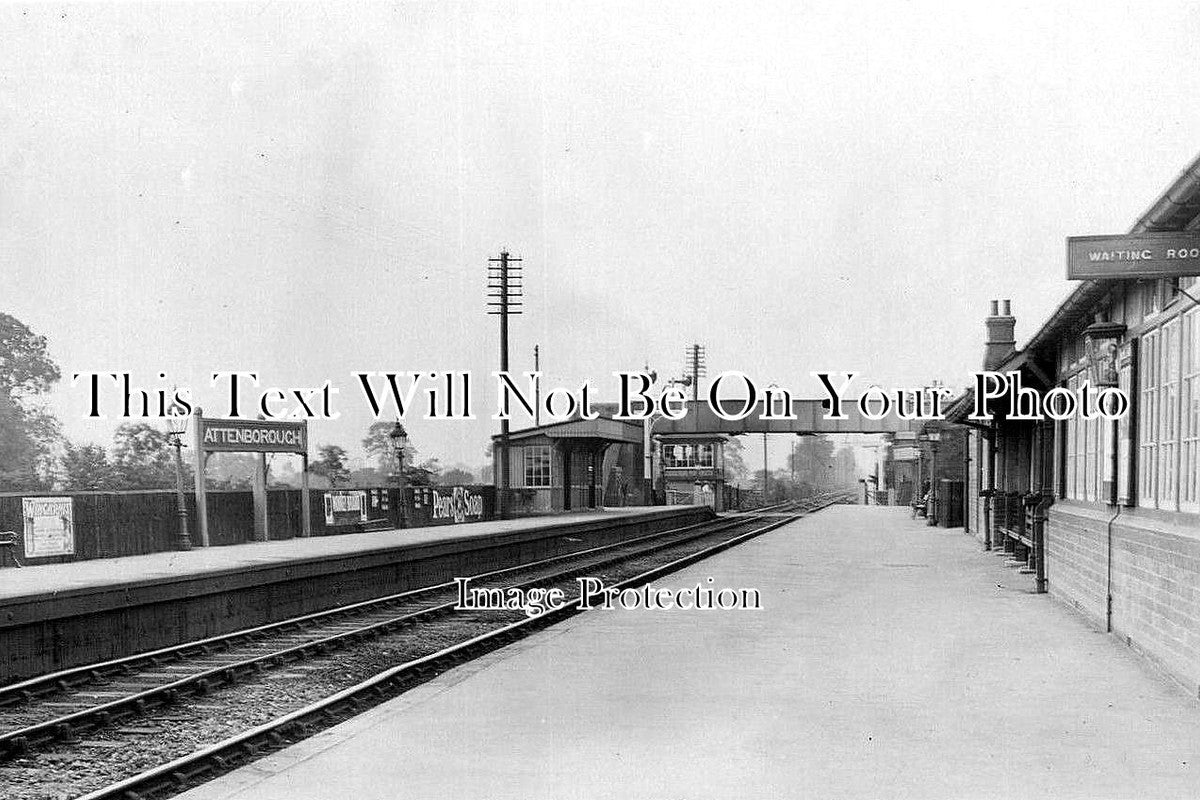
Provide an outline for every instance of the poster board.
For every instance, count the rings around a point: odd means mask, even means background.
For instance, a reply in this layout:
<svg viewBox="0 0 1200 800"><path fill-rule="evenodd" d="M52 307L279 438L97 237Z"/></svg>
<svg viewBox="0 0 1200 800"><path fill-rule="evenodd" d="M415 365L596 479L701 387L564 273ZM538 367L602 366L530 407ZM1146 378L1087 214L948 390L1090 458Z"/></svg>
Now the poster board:
<svg viewBox="0 0 1200 800"><path fill-rule="evenodd" d="M326 525L331 526L349 525L368 522L367 505L367 492L363 490L327 490L324 496L324 514Z"/></svg>
<svg viewBox="0 0 1200 800"><path fill-rule="evenodd" d="M73 497L33 497L22 499L24 526L24 552L26 558L35 558L71 555L75 554L75 539L73 513Z"/></svg>

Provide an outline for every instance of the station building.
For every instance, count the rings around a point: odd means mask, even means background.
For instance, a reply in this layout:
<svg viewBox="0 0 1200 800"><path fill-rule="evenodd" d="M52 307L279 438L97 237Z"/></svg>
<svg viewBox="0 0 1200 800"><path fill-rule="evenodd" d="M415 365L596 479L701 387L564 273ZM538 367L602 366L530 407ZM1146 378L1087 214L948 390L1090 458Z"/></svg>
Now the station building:
<svg viewBox="0 0 1200 800"><path fill-rule="evenodd" d="M719 511L725 508L725 473L724 450L728 435L712 433L681 433L662 438L655 453L659 477L657 483L665 488L667 504L707 505Z"/></svg>
<svg viewBox="0 0 1200 800"><path fill-rule="evenodd" d="M593 420L571 419L509 433L508 451L509 511L518 514L591 509L640 504L643 493L642 451L643 431L642 424L602 417ZM500 436L493 436L495 479L499 487L502 473Z"/></svg>
<svg viewBox="0 0 1200 800"><path fill-rule="evenodd" d="M691 433L653 434L653 424L647 429L643 423L612 419L617 405L598 403L592 407L600 416L593 420L574 418L509 433L509 510L516 514L555 512L656 503L672 505L707 505L720 512L725 506L725 470L724 449L729 436L721 433ZM497 486L501 483L500 439L498 435L493 437L494 473ZM645 477L653 478L653 487L647 487ZM646 459L647 445L652 457Z"/></svg>
<svg viewBox="0 0 1200 800"><path fill-rule="evenodd" d="M963 484L969 463L968 435L963 427L931 419L917 428L892 434L883 462L884 497L889 505L921 506L926 493L932 491L933 508L929 508L936 523L945 527L958 527L967 525Z"/></svg>
<svg viewBox="0 0 1200 800"><path fill-rule="evenodd" d="M1058 386L1076 394L1084 380L1117 385L1132 401L1128 414L1118 421L1073 416L1066 420L1024 421L1007 416L1007 394L990 405L991 421L970 420L975 394L969 391L947 414L950 419L970 427L968 486L969 528L987 548L1008 554L1032 576L1037 590L1049 592L1160 665L1195 692L1200 690L1200 307L1189 295L1198 295L1197 277L1133 279L1135 265L1129 271L1079 283L1022 348L1015 346L1015 319L1008 301L993 301L987 321L983 369L1018 373L1023 387L1031 387L1042 397ZM1200 158L1183 171L1132 228L1130 234L1200 231Z"/></svg>

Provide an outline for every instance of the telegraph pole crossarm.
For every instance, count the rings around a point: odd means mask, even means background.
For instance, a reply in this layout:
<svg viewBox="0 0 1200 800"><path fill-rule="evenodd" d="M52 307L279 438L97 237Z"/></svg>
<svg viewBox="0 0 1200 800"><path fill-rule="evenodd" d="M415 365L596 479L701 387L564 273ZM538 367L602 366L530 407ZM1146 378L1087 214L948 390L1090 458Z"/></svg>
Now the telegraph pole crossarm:
<svg viewBox="0 0 1200 800"><path fill-rule="evenodd" d="M507 251L502 251L498 258L488 258L488 306L490 310L486 314L500 316L500 371L505 373L509 371L508 316L521 314L523 288L520 272L522 259L511 257ZM510 424L508 419L501 419L498 485L497 492L497 511L499 517L504 518L508 510L508 494L510 486L509 443Z"/></svg>

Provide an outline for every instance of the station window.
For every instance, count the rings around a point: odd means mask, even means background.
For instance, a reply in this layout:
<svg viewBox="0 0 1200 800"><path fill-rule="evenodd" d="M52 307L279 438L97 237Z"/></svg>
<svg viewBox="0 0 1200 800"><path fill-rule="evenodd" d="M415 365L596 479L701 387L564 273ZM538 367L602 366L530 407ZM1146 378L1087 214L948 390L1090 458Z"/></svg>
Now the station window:
<svg viewBox="0 0 1200 800"><path fill-rule="evenodd" d="M1179 503L1181 510L1195 512L1200 511L1200 314L1194 309L1182 317L1183 325L1182 333L1183 353L1181 413L1182 441L1179 472L1181 481Z"/></svg>
<svg viewBox="0 0 1200 800"><path fill-rule="evenodd" d="M1075 414L1065 422L1065 471L1064 494L1066 498L1091 501L1101 500L1102 478L1106 461L1111 455L1105 433L1106 429L1099 418L1084 420L1081 414ZM1078 393L1084 375L1080 373L1067 380L1067 388L1074 394ZM1091 410L1095 412L1094 404Z"/></svg>
<svg viewBox="0 0 1200 800"><path fill-rule="evenodd" d="M1169 510L1200 511L1200 309L1194 309L1143 335L1140 341L1138 372L1138 506Z"/></svg>
<svg viewBox="0 0 1200 800"><path fill-rule="evenodd" d="M662 454L664 466L668 468L681 468L689 466L690 456L689 457L690 446L686 445L672 445L664 445Z"/></svg>
<svg viewBox="0 0 1200 800"><path fill-rule="evenodd" d="M1173 510L1177 508L1177 469L1178 441L1180 432L1178 406L1180 377L1179 373L1181 349L1178 320L1173 320L1162 326L1160 337L1161 352L1159 361L1160 365L1158 423L1158 477L1156 491L1157 508Z"/></svg>
<svg viewBox="0 0 1200 800"><path fill-rule="evenodd" d="M551 446L528 446L523 449L524 457L524 486L528 488L547 488L551 486Z"/></svg>
<svg viewBox="0 0 1200 800"><path fill-rule="evenodd" d="M715 449L712 443L704 444L668 444L663 447L663 463L666 468L712 468L714 464L714 453Z"/></svg>
<svg viewBox="0 0 1200 800"><path fill-rule="evenodd" d="M1154 504L1157 464L1157 420L1156 416L1158 395L1157 388L1159 376L1159 331L1154 330L1141 337L1139 353L1138 464L1139 477L1138 490L1139 505Z"/></svg>

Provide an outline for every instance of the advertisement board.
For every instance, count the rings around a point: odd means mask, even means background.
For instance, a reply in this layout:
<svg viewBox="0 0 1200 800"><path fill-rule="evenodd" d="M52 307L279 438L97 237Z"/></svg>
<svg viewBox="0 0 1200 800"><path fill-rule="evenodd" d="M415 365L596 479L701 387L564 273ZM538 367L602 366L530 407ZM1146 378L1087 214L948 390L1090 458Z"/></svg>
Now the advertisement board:
<svg viewBox="0 0 1200 800"><path fill-rule="evenodd" d="M327 490L324 496L325 523L329 526L357 524L368 521L367 508L367 490Z"/></svg>
<svg viewBox="0 0 1200 800"><path fill-rule="evenodd" d="M492 486L419 486L410 488L411 504L410 525L415 526L454 524L484 521L494 518L495 491Z"/></svg>
<svg viewBox="0 0 1200 800"><path fill-rule="evenodd" d="M26 558L35 558L51 556L73 555L75 551L73 512L73 497L35 497L23 499L24 537L24 550Z"/></svg>

